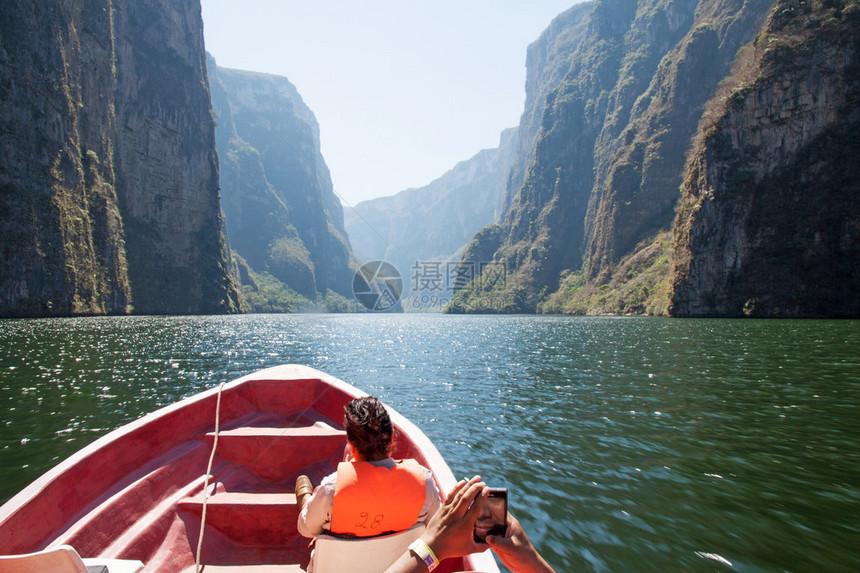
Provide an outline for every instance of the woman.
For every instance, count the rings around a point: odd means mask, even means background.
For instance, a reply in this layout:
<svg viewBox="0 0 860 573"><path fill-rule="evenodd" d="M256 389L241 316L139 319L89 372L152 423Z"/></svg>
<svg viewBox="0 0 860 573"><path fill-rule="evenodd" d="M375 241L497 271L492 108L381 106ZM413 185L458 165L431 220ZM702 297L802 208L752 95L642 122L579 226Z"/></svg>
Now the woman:
<svg viewBox="0 0 860 573"><path fill-rule="evenodd" d="M337 471L325 477L309 497L302 493L310 488L297 482L296 490L301 510L297 523L299 533L306 537L316 537L324 532L347 537L369 537L404 530L419 522L427 523L442 503L430 471L411 459L396 461L390 457L393 447L393 428L389 415L380 401L370 396L352 400L346 405L344 422L351 459L338 465Z"/></svg>

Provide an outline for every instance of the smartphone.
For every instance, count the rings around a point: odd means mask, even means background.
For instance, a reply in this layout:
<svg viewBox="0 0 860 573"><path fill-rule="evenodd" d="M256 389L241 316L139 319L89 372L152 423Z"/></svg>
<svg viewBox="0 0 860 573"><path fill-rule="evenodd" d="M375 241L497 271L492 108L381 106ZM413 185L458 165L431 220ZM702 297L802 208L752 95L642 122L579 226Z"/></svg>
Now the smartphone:
<svg viewBox="0 0 860 573"><path fill-rule="evenodd" d="M484 505L482 512L475 525L473 537L476 542L485 544L487 535L494 535L505 536L507 528L507 488L490 488L488 497Z"/></svg>

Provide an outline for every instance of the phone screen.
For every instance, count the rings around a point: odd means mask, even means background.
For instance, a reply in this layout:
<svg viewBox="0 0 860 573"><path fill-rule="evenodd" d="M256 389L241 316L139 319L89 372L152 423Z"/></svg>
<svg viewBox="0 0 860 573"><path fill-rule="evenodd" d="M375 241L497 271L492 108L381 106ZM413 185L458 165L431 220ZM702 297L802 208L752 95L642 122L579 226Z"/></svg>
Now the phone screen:
<svg viewBox="0 0 860 573"><path fill-rule="evenodd" d="M490 488L489 495L486 501L481 514L476 522L474 532L474 538L476 542L484 543L487 535L495 535L504 536L507 529L507 489L503 488Z"/></svg>

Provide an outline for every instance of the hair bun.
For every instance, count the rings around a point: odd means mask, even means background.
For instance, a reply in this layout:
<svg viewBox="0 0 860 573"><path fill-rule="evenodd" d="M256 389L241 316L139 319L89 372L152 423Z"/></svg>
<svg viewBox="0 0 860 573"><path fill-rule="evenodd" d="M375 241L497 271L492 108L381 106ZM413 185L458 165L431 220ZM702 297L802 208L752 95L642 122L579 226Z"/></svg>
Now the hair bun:
<svg viewBox="0 0 860 573"><path fill-rule="evenodd" d="M381 459L389 455L392 447L393 429L390 418L381 402L372 396L353 399L345 406L344 427L349 441L355 447L362 458L369 460Z"/></svg>

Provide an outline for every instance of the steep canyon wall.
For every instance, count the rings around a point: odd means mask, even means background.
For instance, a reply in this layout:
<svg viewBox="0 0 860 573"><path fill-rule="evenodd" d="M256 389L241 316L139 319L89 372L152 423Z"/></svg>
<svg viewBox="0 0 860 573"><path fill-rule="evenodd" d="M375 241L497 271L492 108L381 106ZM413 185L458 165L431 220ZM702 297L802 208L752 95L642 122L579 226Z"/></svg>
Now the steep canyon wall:
<svg viewBox="0 0 860 573"><path fill-rule="evenodd" d="M520 128L520 146L508 184L508 210L499 224L476 233L462 261L491 260L507 269L503 280L478 280L458 291L449 312L670 313L681 316L857 316L857 304L846 302L858 285L857 256L856 85L857 1L687 0L599 0L582 6L581 19L563 13L530 49L530 55L547 53L546 44L559 48L552 58L567 72L546 74L546 63L535 57L529 59L528 103Z"/></svg>
<svg viewBox="0 0 860 573"><path fill-rule="evenodd" d="M218 196L218 168L205 62L199 0L86 0L39 0L6 3L0 14L0 234L0 316L30 316L123 313L197 313L236 311L237 291L233 281Z"/></svg>
<svg viewBox="0 0 860 573"><path fill-rule="evenodd" d="M675 233L676 258L672 313L681 316L860 316L857 288L860 283L860 43L860 4L852 2L813 3L783 0L776 5L763 31L737 60L737 76L712 104L715 108L689 161Z"/></svg>
<svg viewBox="0 0 860 573"><path fill-rule="evenodd" d="M321 152L319 128L316 118L295 87L285 77L274 75L222 68L210 56L209 71L213 105L217 117L216 137L220 160L222 203L232 248L254 271L267 273L311 302L330 291L350 297L355 264L345 229L343 209L331 183L331 175Z"/></svg>

